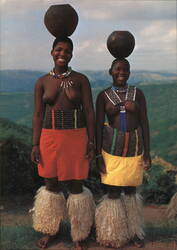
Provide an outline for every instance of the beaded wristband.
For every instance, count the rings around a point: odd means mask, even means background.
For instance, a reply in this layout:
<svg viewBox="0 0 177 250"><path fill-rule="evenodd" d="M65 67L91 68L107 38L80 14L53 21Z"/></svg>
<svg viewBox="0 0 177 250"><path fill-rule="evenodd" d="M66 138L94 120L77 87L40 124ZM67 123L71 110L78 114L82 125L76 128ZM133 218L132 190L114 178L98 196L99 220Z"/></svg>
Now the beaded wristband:
<svg viewBox="0 0 177 250"><path fill-rule="evenodd" d="M88 142L88 144L93 146L94 148L95 146L94 142L90 142L92 141Z"/></svg>
<svg viewBox="0 0 177 250"><path fill-rule="evenodd" d="M97 154L95 158L98 158L102 157L102 154L99 154L98 156Z"/></svg>

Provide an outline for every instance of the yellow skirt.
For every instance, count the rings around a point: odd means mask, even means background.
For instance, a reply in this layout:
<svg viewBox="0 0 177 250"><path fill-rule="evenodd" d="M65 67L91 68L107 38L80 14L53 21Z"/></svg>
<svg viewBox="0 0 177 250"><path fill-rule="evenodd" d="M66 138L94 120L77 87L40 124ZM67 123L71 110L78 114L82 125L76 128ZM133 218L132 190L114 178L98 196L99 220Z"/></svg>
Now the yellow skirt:
<svg viewBox="0 0 177 250"><path fill-rule="evenodd" d="M109 154L102 150L102 153L103 157L106 167L106 174L102 174L101 177L101 182L104 184L119 186L138 186L142 184L143 176L143 162L142 155L131 157L122 157Z"/></svg>

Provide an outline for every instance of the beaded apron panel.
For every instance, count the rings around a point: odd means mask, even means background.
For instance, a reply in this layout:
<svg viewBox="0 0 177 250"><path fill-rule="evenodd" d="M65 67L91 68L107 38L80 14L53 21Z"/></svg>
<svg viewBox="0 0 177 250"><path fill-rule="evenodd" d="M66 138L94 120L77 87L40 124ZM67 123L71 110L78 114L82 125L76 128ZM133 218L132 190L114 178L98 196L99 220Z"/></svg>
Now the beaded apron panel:
<svg viewBox="0 0 177 250"><path fill-rule="evenodd" d="M118 156L127 157L131 157L141 155L143 151L143 145L142 132L140 127L132 131L126 132L120 131L115 128L110 127L109 125L105 125L103 131L103 140L102 147L104 151L110 154Z"/></svg>
<svg viewBox="0 0 177 250"><path fill-rule="evenodd" d="M43 124L43 128L50 129L73 129L82 128L86 127L85 118L84 114L82 110L75 109L73 110L66 110L68 111L60 110L47 110L45 114Z"/></svg>

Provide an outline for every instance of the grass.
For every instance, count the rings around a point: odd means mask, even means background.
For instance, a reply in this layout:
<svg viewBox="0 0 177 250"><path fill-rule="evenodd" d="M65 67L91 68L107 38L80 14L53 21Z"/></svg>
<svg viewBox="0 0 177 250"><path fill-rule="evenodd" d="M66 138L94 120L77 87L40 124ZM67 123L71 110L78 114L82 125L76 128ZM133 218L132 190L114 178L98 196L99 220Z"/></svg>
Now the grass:
<svg viewBox="0 0 177 250"><path fill-rule="evenodd" d="M161 241L168 242L175 239L177 240L177 221L174 221L170 223L164 223L160 225L155 225L151 223L146 224L145 228L145 232L147 236L147 240L152 241Z"/></svg>
<svg viewBox="0 0 177 250"><path fill-rule="evenodd" d="M40 238L41 234L36 232L32 229L31 225L16 225L14 226L2 226L1 229L1 244L0 246L2 250L28 250L30 249L35 250L39 249L35 246L35 242ZM169 224L165 223L161 225L154 225L150 223L146 225L145 229L146 235L147 240L153 242L158 241L169 242L173 240L175 240L175 238L177 234L177 229L176 222L174 222ZM64 239L67 234L69 237L69 227L65 225L62 225L66 227L61 231L61 234L65 235ZM89 238L91 240L95 239L95 230L92 230L92 233Z"/></svg>
<svg viewBox="0 0 177 250"><path fill-rule="evenodd" d="M36 240L40 237L41 234L36 232L32 229L30 225L17 225L15 226L2 226L1 229L1 239L0 248L3 250L30 250L28 249L36 250L38 249L35 245Z"/></svg>

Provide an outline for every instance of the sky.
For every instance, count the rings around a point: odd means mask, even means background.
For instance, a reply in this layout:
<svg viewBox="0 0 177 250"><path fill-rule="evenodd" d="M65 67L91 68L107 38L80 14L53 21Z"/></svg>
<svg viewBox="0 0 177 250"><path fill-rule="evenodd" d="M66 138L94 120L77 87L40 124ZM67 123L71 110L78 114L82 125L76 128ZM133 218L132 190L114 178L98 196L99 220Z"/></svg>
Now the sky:
<svg viewBox="0 0 177 250"><path fill-rule="evenodd" d="M53 62L50 53L52 44L54 37L49 33L44 24L44 16L47 10L51 5L58 4L69 4L77 11L79 18L79 22L75 32L69 37L73 40L74 46L74 53L70 65L75 70L104 70L109 69L110 65L114 58L109 52L106 46L107 37L114 31L119 30L126 30L132 33L135 38L135 48L131 55L127 58L129 61L133 70L168 71L177 73L177 51L176 42L177 44L176 23L177 16L176 9L177 5L176 0L79 0L32 0L28 1L18 0L0 0L1 15L0 24L0 65L1 69L19 69L49 71L53 68Z"/></svg>

